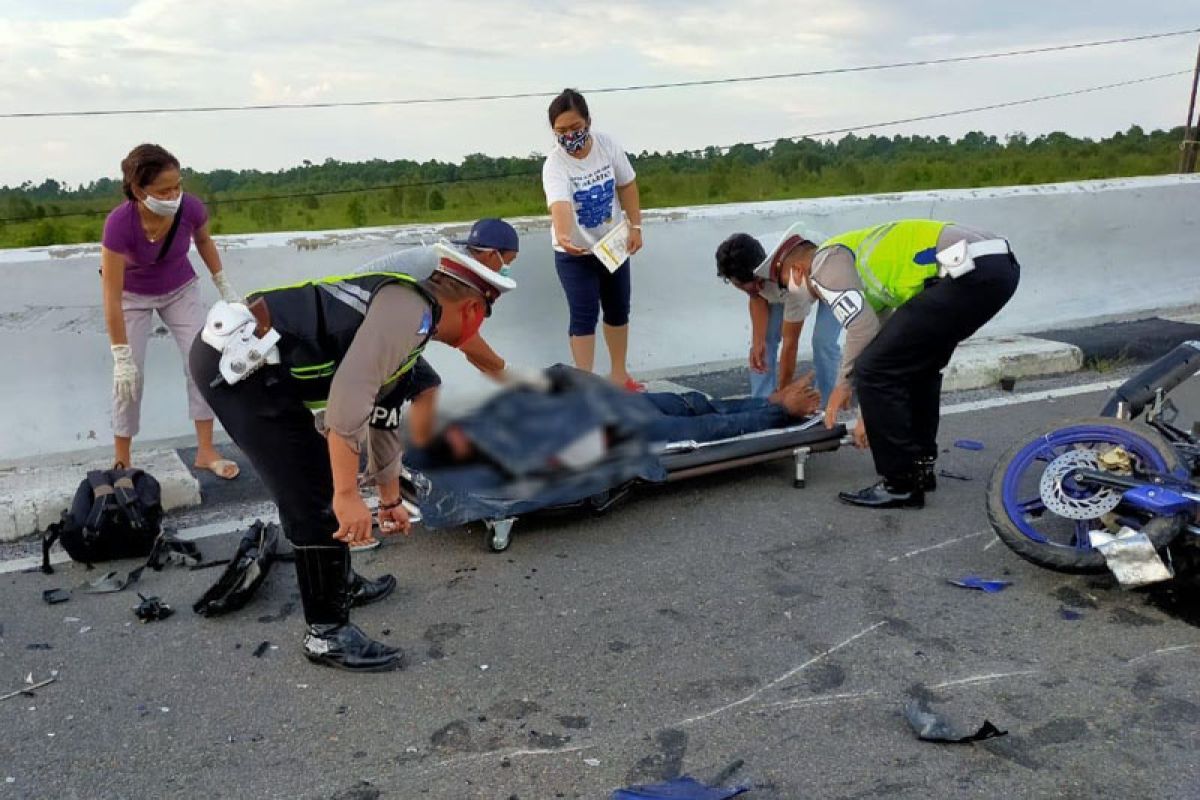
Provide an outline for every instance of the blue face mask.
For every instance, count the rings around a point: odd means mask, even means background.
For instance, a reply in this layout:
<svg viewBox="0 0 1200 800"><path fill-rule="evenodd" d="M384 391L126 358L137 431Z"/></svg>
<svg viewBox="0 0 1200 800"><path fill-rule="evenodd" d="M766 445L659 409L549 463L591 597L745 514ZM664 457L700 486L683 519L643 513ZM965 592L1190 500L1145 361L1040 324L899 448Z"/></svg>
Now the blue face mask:
<svg viewBox="0 0 1200 800"><path fill-rule="evenodd" d="M577 153L585 147L590 136L590 127L583 127L585 128L565 134L559 135L556 137L559 144L567 153L572 154Z"/></svg>
<svg viewBox="0 0 1200 800"><path fill-rule="evenodd" d="M499 270L498 274L503 277L511 277L511 273L512 271L510 266L506 264Z"/></svg>

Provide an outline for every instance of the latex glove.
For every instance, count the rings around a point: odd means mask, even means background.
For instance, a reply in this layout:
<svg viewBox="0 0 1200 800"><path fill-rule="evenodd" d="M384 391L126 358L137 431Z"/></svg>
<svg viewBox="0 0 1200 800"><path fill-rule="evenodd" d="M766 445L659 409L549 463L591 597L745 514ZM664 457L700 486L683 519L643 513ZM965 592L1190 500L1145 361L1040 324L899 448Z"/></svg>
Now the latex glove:
<svg viewBox="0 0 1200 800"><path fill-rule="evenodd" d="M222 300L228 303L243 303L245 299L234 290L224 272L222 270L212 274L212 279L213 283L217 289Z"/></svg>
<svg viewBox="0 0 1200 800"><path fill-rule="evenodd" d="M526 388L542 392L549 392L552 388L550 379L541 371L507 365L497 376L498 382L505 386L515 388Z"/></svg>
<svg viewBox="0 0 1200 800"><path fill-rule="evenodd" d="M131 402L134 398L139 377L137 367L134 361L130 344L115 344L110 346L114 361L113 378L114 392L117 399L123 402Z"/></svg>

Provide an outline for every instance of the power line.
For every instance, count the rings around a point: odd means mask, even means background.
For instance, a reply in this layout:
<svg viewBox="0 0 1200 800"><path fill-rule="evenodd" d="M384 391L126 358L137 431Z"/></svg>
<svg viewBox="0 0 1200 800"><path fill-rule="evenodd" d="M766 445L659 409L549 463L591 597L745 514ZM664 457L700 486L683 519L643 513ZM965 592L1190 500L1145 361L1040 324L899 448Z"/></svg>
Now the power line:
<svg viewBox="0 0 1200 800"><path fill-rule="evenodd" d="M1192 70L1181 70L1108 84L1029 98L924 115L856 126L851 126L820 131L783 138L793 139L808 138L891 126L913 122L924 121L1040 102L1112 89L1189 74ZM745 143L752 145L772 144L779 139L771 139Z"/></svg>
<svg viewBox="0 0 1200 800"><path fill-rule="evenodd" d="M1005 58L1035 54L1075 50L1188 35L1200 32L1200 28L1190 29L1111 39L971 55L783 73L648 84L587 88L580 91L591 94L615 93L768 81L855 73ZM0 119L89 117L104 116L201 113L371 107L454 103L554 97L558 92L541 91L501 94L485 94L385 100L341 101L214 106L165 107L159 108L37 112L14 112L0 113Z"/></svg>
<svg viewBox="0 0 1200 800"><path fill-rule="evenodd" d="M782 140L798 140L944 118L1047 101L1124 87L1189 74L1192 70L1180 70L1113 83L1028 98L886 121L849 126L711 148L719 151L728 151L735 147L770 145ZM235 203L248 203L368 193L415 187L444 186L482 181L530 177L541 174L539 169L505 174L391 184L359 188L334 189L315 192L301 192L253 197L229 198L215 198L206 202L209 207ZM108 214L111 209L95 209L83 211L66 212L35 217L31 216L0 218L0 223L26 222L62 218ZM703 155L709 148L680 151L677 155Z"/></svg>

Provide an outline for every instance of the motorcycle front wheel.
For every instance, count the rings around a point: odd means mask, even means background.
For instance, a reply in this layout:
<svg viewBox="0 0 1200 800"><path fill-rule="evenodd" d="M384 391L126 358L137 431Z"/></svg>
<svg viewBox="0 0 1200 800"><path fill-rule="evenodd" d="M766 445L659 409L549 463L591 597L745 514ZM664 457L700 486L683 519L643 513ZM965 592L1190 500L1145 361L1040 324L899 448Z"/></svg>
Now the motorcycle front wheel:
<svg viewBox="0 0 1200 800"><path fill-rule="evenodd" d="M1165 547L1180 534L1186 522L1183 517L1148 517L1122 505L1120 489L1080 484L1071 475L1078 469L1101 469L1099 458L1120 447L1128 457L1128 467L1134 478L1155 474L1186 477L1186 471L1173 447L1152 430L1115 418L1070 420L1036 432L1009 450L997 463L988 485L987 514L999 538L1019 556L1041 567L1068 573L1101 573L1107 568L1103 556L1091 547L1088 532L1128 524L1146 534L1157 550Z"/></svg>

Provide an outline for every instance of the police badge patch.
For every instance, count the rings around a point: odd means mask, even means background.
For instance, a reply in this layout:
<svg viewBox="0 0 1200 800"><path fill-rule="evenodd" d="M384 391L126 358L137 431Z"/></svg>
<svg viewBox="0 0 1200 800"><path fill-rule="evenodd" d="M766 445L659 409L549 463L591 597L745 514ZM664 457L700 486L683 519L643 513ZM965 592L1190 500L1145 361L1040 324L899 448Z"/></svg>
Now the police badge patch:
<svg viewBox="0 0 1200 800"><path fill-rule="evenodd" d="M835 317L842 327L846 327L862 312L864 305L864 299L862 293L856 289L849 289L836 294L829 302Z"/></svg>

